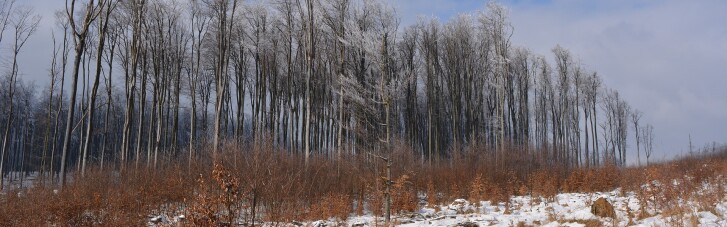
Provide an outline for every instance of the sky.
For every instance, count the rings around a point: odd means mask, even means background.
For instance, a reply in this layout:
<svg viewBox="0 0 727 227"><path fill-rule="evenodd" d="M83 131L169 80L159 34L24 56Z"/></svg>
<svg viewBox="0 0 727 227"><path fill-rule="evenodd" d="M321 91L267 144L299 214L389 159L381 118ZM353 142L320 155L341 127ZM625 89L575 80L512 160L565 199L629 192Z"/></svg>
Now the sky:
<svg viewBox="0 0 727 227"><path fill-rule="evenodd" d="M617 90L630 105L644 113L642 122L655 125L655 159L663 159L689 152L689 135L696 148L712 143L723 144L727 142L727 50L727 28L724 24L727 19L727 1L713 0L688 1L672 0L620 0L598 1L564 0L502 0L498 2L508 8L510 21L514 29L512 45L525 47L536 53L552 58L551 48L559 45L570 50L585 67L598 73L604 81L604 85ZM52 45L50 32L55 23L53 12L64 7L64 0L22 0L17 2L33 6L43 18L36 34L32 36L20 56L20 72L25 81L32 81L39 86L46 86L48 66ZM394 6L401 19L402 26L411 25L421 16L438 18L443 24L455 15L485 10L486 0L383 0ZM636 149L630 132L629 150Z"/></svg>

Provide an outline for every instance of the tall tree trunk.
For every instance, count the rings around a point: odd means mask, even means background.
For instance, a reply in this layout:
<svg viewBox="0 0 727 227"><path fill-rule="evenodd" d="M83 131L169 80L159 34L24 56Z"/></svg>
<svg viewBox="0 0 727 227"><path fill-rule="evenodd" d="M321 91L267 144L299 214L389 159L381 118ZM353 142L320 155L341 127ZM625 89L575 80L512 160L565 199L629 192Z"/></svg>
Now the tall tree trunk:
<svg viewBox="0 0 727 227"><path fill-rule="evenodd" d="M113 8L112 3L110 2L101 1L100 6L102 13L105 6L106 8L105 15L103 16L100 27L98 44L96 52L96 68L95 77L88 105L89 110L88 115L88 124L86 134L86 139L84 144L82 165L81 170L81 177L85 176L87 158L87 154L93 137L95 109L95 103L97 95L102 67L102 61L105 42L108 25L109 17Z"/></svg>
<svg viewBox="0 0 727 227"><path fill-rule="evenodd" d="M307 36L308 42L306 54L307 58L306 87L306 101L305 105L306 110L305 125L304 145L305 165L307 167L309 162L309 158L311 150L311 131L310 127L311 119L311 89L310 85L314 72L315 51L314 42L314 13L313 0L307 0L308 18L308 27Z"/></svg>
<svg viewBox="0 0 727 227"><path fill-rule="evenodd" d="M135 157L135 168L137 171L139 167L139 163L141 156L141 151L143 147L143 139L144 131L143 129L145 125L144 122L145 116L146 96L147 70L147 61L146 52L144 52L141 57L142 63L141 69L142 71L141 80L140 85L141 83L139 98L139 118L138 122L139 122L137 129L137 133Z"/></svg>
<svg viewBox="0 0 727 227"><path fill-rule="evenodd" d="M136 88L136 82L138 71L138 66L142 43L142 35L141 31L142 29L145 0L132 0L133 20L132 36L130 52L131 61L131 66L129 70L131 74L127 74L127 87L125 115L123 127L122 143L121 150L120 166L123 171L126 164L126 160L129 156L131 140L131 127L133 123L134 107ZM138 152L135 157L137 160L134 168L138 168ZM138 115L143 116L143 111ZM137 144L142 141L137 140Z"/></svg>
<svg viewBox="0 0 727 227"><path fill-rule="evenodd" d="M88 30L91 23L95 18L94 15L95 10L94 5L94 0L90 0L87 6L81 30L78 31L73 17L75 8L75 0L72 0L70 7L66 10L69 22L70 22L74 37L75 49L75 55L72 74L73 78L72 81L68 117L67 117L61 161L61 168L60 170L62 186L64 186L66 181L66 161L70 147L70 142L74 116L74 110L76 103L76 98L78 78L81 57L85 51L86 39Z"/></svg>

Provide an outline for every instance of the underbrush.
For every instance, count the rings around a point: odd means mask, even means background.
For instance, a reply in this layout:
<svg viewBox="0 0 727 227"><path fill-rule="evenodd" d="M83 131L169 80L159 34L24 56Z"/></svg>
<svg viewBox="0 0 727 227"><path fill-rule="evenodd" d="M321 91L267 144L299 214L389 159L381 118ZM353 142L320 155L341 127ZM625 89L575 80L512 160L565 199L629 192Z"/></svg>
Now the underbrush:
<svg viewBox="0 0 727 227"><path fill-rule="evenodd" d="M29 189L23 190L6 191L0 200L0 226L44 226L53 224L79 226L137 226L146 224L148 214L163 204L167 206L183 206L185 199L190 197L194 193L188 186L193 183L178 166L166 166L152 171L141 170L120 174L116 172L103 172L96 170L90 170L83 179L68 184L61 190L56 188L46 187L39 184Z"/></svg>
<svg viewBox="0 0 727 227"><path fill-rule="evenodd" d="M56 225L89 226L138 226L147 224L150 214L161 214L183 218L179 220L183 225L211 226L244 223L252 225L262 222L274 224L333 218L337 221L344 221L351 215L372 214L380 217L384 212L385 164L375 157L364 154L329 158L314 154L306 166L303 156L268 146L244 146L231 144L224 146L216 161L202 157L189 164L185 157L154 168L138 168L127 166L121 171L102 171L92 168L83 178L76 176L62 189L38 183L34 188L6 192L0 198L0 226L33 226ZM718 202L725 196L727 160L723 155L705 156L651 165L647 167L620 168L610 165L594 168L569 168L539 159L533 150L512 148L496 157L490 150L473 148L458 152L446 159L424 159L403 146L396 146L392 155L392 214L412 213L425 204L432 207L462 198L477 201L509 202L511 196L530 195L551 201L557 193L610 191L617 187L637 193L642 208L633 215L640 219L661 213L665 215L685 211L678 201L697 195L700 209L714 209L709 205ZM717 188L702 188L705 182L716 182Z"/></svg>

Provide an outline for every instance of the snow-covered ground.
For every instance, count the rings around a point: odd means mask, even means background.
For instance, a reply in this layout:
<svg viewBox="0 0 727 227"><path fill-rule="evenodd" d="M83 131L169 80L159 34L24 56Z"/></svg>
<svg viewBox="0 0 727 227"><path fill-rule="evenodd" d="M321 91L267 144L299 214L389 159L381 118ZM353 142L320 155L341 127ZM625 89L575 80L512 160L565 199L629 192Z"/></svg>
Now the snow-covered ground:
<svg viewBox="0 0 727 227"><path fill-rule="evenodd" d="M512 196L509 204L502 202L495 204L489 201L484 201L473 203L463 199L459 199L450 204L436 207L425 206L414 213L399 215L392 218L398 226L570 226L634 226L727 226L727 196L713 206L714 213L706 210L700 210L695 207L692 212L684 213L671 216L663 216L660 210L653 207L647 207L649 213L639 219L637 214L643 210L635 192L622 192L618 189L610 192L598 193L562 193L549 200L527 196ZM384 218L369 215L349 217L345 222L339 222L333 219L308 222L300 222L290 223L284 226L361 226L380 226L384 224ZM599 198L605 198L613 205L617 218L598 217L591 213L591 204ZM166 224L172 224L183 220L184 216L171 217L161 216L152 216L150 222L151 227L153 223ZM683 204L688 206L690 201Z"/></svg>
<svg viewBox="0 0 727 227"><path fill-rule="evenodd" d="M472 202L461 198L447 205L427 206L424 194L420 195L421 207L415 212L392 216L392 222L398 226L601 226L718 226L727 227L727 178L721 175L700 184L696 184L696 188L682 189L680 184L690 177L673 181L671 185L661 183L655 180L645 184L636 192L618 189L608 192L584 193L562 193L550 198L527 196L512 196L507 203L503 202L495 203L488 201ZM350 216L344 221L334 219L303 222L295 222L284 224L282 226L308 226L314 227L331 226L350 226L363 227L384 225L384 218L370 215ZM591 213L591 206L598 198L605 198L614 208L616 218L600 217ZM186 221L184 215L151 215L149 222L149 226L162 225L174 225ZM280 226L282 223L264 223L263 226ZM178 210L172 213L181 214L185 211Z"/></svg>
<svg viewBox="0 0 727 227"><path fill-rule="evenodd" d="M7 189L18 189L29 188L33 186L37 180L39 173L37 172L30 172L26 173L16 172L8 172L4 179L5 187Z"/></svg>
<svg viewBox="0 0 727 227"><path fill-rule="evenodd" d="M427 207L421 208L418 212L408 215L394 218L399 226L543 226L584 226L588 223L599 223L604 226L689 226L696 224L700 226L727 226L727 200L723 199L721 203L715 204L716 214L706 211L697 211L685 214L680 217L665 217L659 214L637 221L636 214L641 208L635 193L629 192L623 193L618 189L611 192L601 193L566 193L560 194L550 201L540 198L535 198L528 196L518 196L512 197L509 205L503 202L495 204L488 201L484 201L474 204L461 198L451 204L444 206L439 206L439 212L435 208ZM591 203L599 198L606 198L614 207L617 218L602 218L591 213ZM382 223L383 219L370 216L350 217L344 225L349 226L375 226ZM307 223L312 226L344 224L330 220ZM685 224L679 225L678 221Z"/></svg>

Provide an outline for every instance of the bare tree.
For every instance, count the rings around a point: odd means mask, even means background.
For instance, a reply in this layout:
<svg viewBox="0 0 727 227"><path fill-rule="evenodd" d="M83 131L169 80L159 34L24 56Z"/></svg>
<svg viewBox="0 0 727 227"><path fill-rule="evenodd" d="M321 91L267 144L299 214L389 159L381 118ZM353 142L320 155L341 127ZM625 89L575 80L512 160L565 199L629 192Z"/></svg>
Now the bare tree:
<svg viewBox="0 0 727 227"><path fill-rule="evenodd" d="M346 30L345 26L348 15L350 0L329 0L328 3L331 9L325 10L326 24L330 27L338 41L336 44L338 51L338 68L337 70L339 86L339 94L338 110L337 144L336 146L337 158L340 159L343 147L343 131L344 101L345 91L342 82L344 78L344 74L346 73L346 47L343 40L346 40Z"/></svg>
<svg viewBox="0 0 727 227"><path fill-rule="evenodd" d="M594 73L589 76L584 77L579 87L581 93L582 107L584 115L585 147L584 152L586 168L597 164L598 154L598 150L597 146L598 140L596 116L596 103L598 99L598 91L600 88L600 78Z"/></svg>
<svg viewBox="0 0 727 227"><path fill-rule="evenodd" d="M64 88L65 83L66 69L68 61L68 54L70 51L70 47L68 38L69 32L68 34L69 25L66 18L65 12L61 11L57 11L55 15L58 26L62 28L63 36L61 48L61 65L59 69L60 73L60 81L61 83L59 87L60 91L57 101L58 107L56 111L53 129L53 134L51 138L53 138L53 142L51 147L50 168L51 173L55 171L54 165L55 163L55 157L57 142L55 141L58 136L59 131L59 127L61 123L61 113L62 113L64 104L63 99L65 89ZM56 174L51 174L51 180L55 184L55 175Z"/></svg>
<svg viewBox="0 0 727 227"><path fill-rule="evenodd" d="M231 43L230 34L235 21L234 17L238 2L237 0L207 0L207 5L213 15L214 21L213 25L216 31L216 57L215 76L216 92L215 115L213 149L213 158L216 159L220 143L221 124L223 119L223 106L228 83L228 71L229 55L228 51Z"/></svg>
<svg viewBox="0 0 727 227"><path fill-rule="evenodd" d="M132 27L131 40L126 42L126 48L120 48L120 55L127 57L121 59L126 62L123 66L126 72L126 90L126 100L125 115L122 133L122 142L119 161L122 171L126 163L126 159L129 156L131 140L131 130L134 113L134 107L137 79L139 60L142 50L142 27L144 20L145 0L132 0L127 6L131 20L129 21ZM138 168L139 154L135 154L135 168ZM140 141L137 141L137 146L140 146ZM143 110L140 115L143 115Z"/></svg>
<svg viewBox="0 0 727 227"><path fill-rule="evenodd" d="M107 33L108 29L109 19L112 12L116 7L117 2L112 0L99 0L99 15L101 15L99 22L98 40L96 52L96 56L95 77L88 105L88 125L86 129L86 134L87 136L84 144L81 167L81 176L84 177L85 173L89 147L93 138L95 108L96 101L102 68L102 62Z"/></svg>
<svg viewBox="0 0 727 227"><path fill-rule="evenodd" d="M191 166L193 156L193 152L196 148L197 124L198 119L197 114L197 89L199 86L201 74L202 47L202 43L207 34L209 18L202 11L201 7L197 1L190 1L190 20L192 32L192 39L191 48L192 62L190 68L187 72L190 97L191 109L189 148L188 166Z"/></svg>
<svg viewBox="0 0 727 227"><path fill-rule="evenodd" d="M0 1L0 43L2 43L4 33L11 21L10 19L13 14L15 2L15 0L4 0Z"/></svg>
<svg viewBox="0 0 727 227"><path fill-rule="evenodd" d="M6 29L10 22L10 18L13 13L14 0L2 0L0 3L0 43L1 45ZM5 131L3 135L3 143L0 148L0 189L2 189L4 181L3 169L3 165L5 158L6 142L10 132L9 125L11 124L12 114L8 114L8 118L6 122L6 127ZM8 83L9 88L14 87L13 73L11 71ZM10 109L12 109L13 103L11 98L9 102ZM0 60L4 60L1 56L0 54ZM8 91L9 95L12 92Z"/></svg>
<svg viewBox="0 0 727 227"><path fill-rule="evenodd" d="M366 113L378 127L373 128L379 135L375 135L380 153L367 153L385 162L385 202L384 206L386 223L390 223L391 211L391 191L392 177L391 168L393 164L391 143L392 139L392 107L403 94L402 88L409 83L409 73L399 73L398 66L393 62L397 57L396 44L399 21L395 16L393 10L381 2L372 1L365 4L368 13L359 15L371 16L374 23L368 24L371 30L363 30L361 24L355 27L351 24L344 29L352 32L348 39L338 38L344 43L370 57L374 66L370 72L368 79L369 83L360 84L355 82L345 82L341 83L342 88L350 98L370 108L363 109Z"/></svg>
<svg viewBox="0 0 727 227"><path fill-rule="evenodd" d="M72 76L72 81L70 98L69 111L66 123L64 142L61 159L61 170L60 170L62 186L65 185L66 179L66 160L70 146L71 133L73 124L74 108L76 104L76 96L80 62L81 62L81 58L86 49L86 41L91 23L96 19L99 14L98 10L98 6L95 6L95 1L91 0L87 2L85 11L82 12L83 17L82 24L77 24L75 16L76 4L76 0L71 0L70 4L66 0L66 13L74 39L75 55Z"/></svg>
<svg viewBox="0 0 727 227"><path fill-rule="evenodd" d="M608 133L607 137L606 144L610 149L609 156L615 164L621 165L625 165L626 161L626 139L628 128L628 124L630 113L630 108L626 102L620 98L619 94L616 90L611 90L606 92L603 98L603 109L606 115L606 120L602 127Z"/></svg>
<svg viewBox="0 0 727 227"><path fill-rule="evenodd" d="M649 160L653 153L653 143L654 137L653 126L649 124L647 124L644 128L643 126L641 132L641 136L644 148L644 152L646 157L647 167L649 164Z"/></svg>
<svg viewBox="0 0 727 227"><path fill-rule="evenodd" d="M306 52L306 58L307 62L306 68L305 91L305 123L304 127L305 133L303 137L304 143L305 166L307 167L308 165L311 148L311 128L311 88L310 84L315 72L315 63L316 53L314 36L315 38L315 21L314 0L306 0L307 17L308 17L305 25L308 29L307 33Z"/></svg>
<svg viewBox="0 0 727 227"><path fill-rule="evenodd" d="M403 140L419 155L430 162L453 155L467 146L484 146L496 165L502 165L518 146L536 159L567 167L594 166L607 162L626 163L626 130L634 125L638 163L645 146L642 127L626 102L617 92L604 86L599 76L577 61L577 56L559 45L552 49L552 60L512 44L510 38L513 33L505 7L491 2L479 13L461 15L445 22L422 18L416 24L399 29L396 13L379 1L323 0L279 0L246 4L238 0L189 0L187 5L169 0L152 1L68 0L63 21L74 41L75 56L71 93L64 91L68 47L54 46L53 55L64 59L51 59L51 79L48 102L31 109L50 111L36 116L25 116L25 103L34 104L32 97L18 94L22 79L14 69L1 88L3 105L11 103L0 118L3 139L9 142L2 147L5 168L47 168L46 151L50 150L50 170L54 171L57 134L66 117L61 172L65 177L69 163L77 164L78 171L83 177L91 160L116 158L122 174L129 164L137 166L145 159L149 168L165 160L173 160L184 145L189 168L194 161L194 152L203 144L213 146L211 156L217 160L221 144L228 140L241 144L266 142L295 154L308 164L314 155L335 159L348 153L381 158L390 166L391 141ZM12 25L13 0L0 1L0 19L4 28ZM37 154L24 152L35 150L34 138L42 138L43 148ZM98 95L101 75L105 77L106 95ZM43 125L44 118L56 120L52 134L50 125ZM112 73L118 65L124 73ZM95 127L102 124L103 132Z"/></svg>
<svg viewBox="0 0 727 227"><path fill-rule="evenodd" d="M587 86L589 87L587 95L586 94L591 109L592 110L588 112L591 114L591 125L593 140L593 147L592 151L593 153L592 157L593 159L592 163L596 164L599 157L598 153L599 151L599 142L597 128L597 108L597 102L599 95L599 91L601 88L601 80L595 72L588 81Z"/></svg>
<svg viewBox="0 0 727 227"><path fill-rule="evenodd" d="M9 73L8 88L8 94L9 104L5 131L4 133L2 145L2 150L0 154L0 177L1 179L4 175L4 171L3 166L8 147L8 139L11 133L12 124L14 117L14 112L13 112L15 104L13 103L17 80L19 74L18 65L18 56L24 45L30 36L36 31L41 18L39 15L35 14L33 9L25 6L21 6L11 12L9 23L13 30L13 35L14 41L12 47L12 56L11 69ZM4 185L4 180L0 179L0 190ZM10 2L10 8L12 8L12 2Z"/></svg>
<svg viewBox="0 0 727 227"><path fill-rule="evenodd" d="M113 87L112 78L114 62L114 58L116 53L116 49L117 45L118 45L121 27L117 22L111 26L108 31L110 48L104 56L107 64L108 72L105 78L106 93L107 97L106 110L104 122L104 131L101 148L100 169L103 170L104 168L106 151L107 149L107 141L109 140L111 123L111 117L113 98ZM110 15L106 15L118 19L117 14L112 14ZM113 145L112 148L116 148Z"/></svg>
<svg viewBox="0 0 727 227"><path fill-rule="evenodd" d="M498 149L501 154L504 153L506 137L505 139L506 131L505 124L506 118L505 91L506 87L505 87L509 74L509 67L507 63L509 57L508 54L508 50L510 47L510 38L512 34L512 27L507 19L507 11L504 7L493 2L489 2L487 8L490 16L486 18L489 22L488 28L491 33L490 37L494 40L493 45L495 56L496 65L494 69L497 87L496 96L498 100L496 109L498 112L496 115L499 126L498 127L498 135L499 141L496 140L498 144Z"/></svg>
<svg viewBox="0 0 727 227"><path fill-rule="evenodd" d="M641 165L640 160L640 149L641 135L639 127L639 123L641 118L643 115L643 113L637 110L633 110L631 114L631 121L633 125L634 129L635 141L636 142L637 154L638 165L640 166Z"/></svg>
<svg viewBox="0 0 727 227"><path fill-rule="evenodd" d="M51 122L53 118L52 114L53 112L53 105L54 93L59 74L59 66L58 59L59 51L62 51L61 46L58 46L56 37L55 36L55 31L52 32L53 46L51 58L51 64L49 70L50 81L49 86L47 117L46 117L48 121L44 135L40 175L41 179L42 177L41 183L45 183L46 165L47 152L49 148L49 141L55 141L55 135L51 135L51 130L52 126ZM51 157L51 163L53 160Z"/></svg>
<svg viewBox="0 0 727 227"><path fill-rule="evenodd" d="M570 108L572 108L570 99L571 87L570 79L574 65L573 61L573 57L569 50L568 50L558 45L552 50L555 56L555 71L556 77L554 86L556 90L553 94L553 104L551 108L553 112L553 136L554 150L558 152L555 159L566 164L570 161L570 147L568 142L570 139Z"/></svg>

